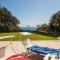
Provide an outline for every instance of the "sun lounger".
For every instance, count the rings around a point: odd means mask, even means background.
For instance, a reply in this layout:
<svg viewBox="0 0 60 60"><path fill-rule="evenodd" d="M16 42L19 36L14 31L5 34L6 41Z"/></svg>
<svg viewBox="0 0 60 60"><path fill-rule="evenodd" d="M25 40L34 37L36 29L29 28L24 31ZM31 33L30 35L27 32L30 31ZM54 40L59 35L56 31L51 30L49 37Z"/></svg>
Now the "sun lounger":
<svg viewBox="0 0 60 60"><path fill-rule="evenodd" d="M55 49L47 47L45 47L34 45L31 43L30 42L32 41L29 41L31 39L28 39L28 43L27 41L26 44L27 45L24 45L27 50L29 51L29 50L35 53L41 54L45 56L45 55L50 54L56 55L57 59L58 58L60 53L60 49ZM24 43L23 42L23 44L24 44Z"/></svg>
<svg viewBox="0 0 60 60"><path fill-rule="evenodd" d="M59 49L55 49L46 47L41 47L36 45L31 47L28 49L36 53L45 55L49 54L53 54L59 56L60 52L60 50Z"/></svg>
<svg viewBox="0 0 60 60"><path fill-rule="evenodd" d="M45 47L41 47L36 45L31 47L30 46L29 50L38 54L45 56L46 57L49 53L50 55L51 56L55 56L50 58L53 59L51 58L55 59L59 59L60 49L56 49ZM48 56L48 58L49 58L49 57Z"/></svg>

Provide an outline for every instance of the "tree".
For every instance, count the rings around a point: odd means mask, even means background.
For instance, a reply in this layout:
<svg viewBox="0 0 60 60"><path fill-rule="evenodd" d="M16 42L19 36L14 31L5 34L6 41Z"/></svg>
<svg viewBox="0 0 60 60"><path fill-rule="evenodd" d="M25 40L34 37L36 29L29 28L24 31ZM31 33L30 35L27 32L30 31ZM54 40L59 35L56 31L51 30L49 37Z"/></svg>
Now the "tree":
<svg viewBox="0 0 60 60"><path fill-rule="evenodd" d="M59 11L54 14L52 16L50 20L49 27L49 31L52 32L59 33L60 31L60 11Z"/></svg>
<svg viewBox="0 0 60 60"><path fill-rule="evenodd" d="M3 32L8 32L15 31L19 31L18 24L20 24L20 22L16 17L12 15L10 11L9 11L4 7L0 7L0 31Z"/></svg>
<svg viewBox="0 0 60 60"><path fill-rule="evenodd" d="M48 25L47 24L43 24L40 26L41 25L37 25L37 31L42 32L47 32L48 30Z"/></svg>

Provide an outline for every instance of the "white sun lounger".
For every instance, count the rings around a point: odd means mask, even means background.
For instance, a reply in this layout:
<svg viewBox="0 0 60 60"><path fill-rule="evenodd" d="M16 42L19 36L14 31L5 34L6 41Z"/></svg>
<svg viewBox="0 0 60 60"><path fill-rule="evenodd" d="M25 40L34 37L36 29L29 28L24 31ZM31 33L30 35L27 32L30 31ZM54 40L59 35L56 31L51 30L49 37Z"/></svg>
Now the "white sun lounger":
<svg viewBox="0 0 60 60"><path fill-rule="evenodd" d="M54 56L56 57L58 54L59 56L59 49L55 49L46 47L38 46L31 43L30 39L25 40L27 41L23 41L23 44L26 50L29 51L29 50L35 53L41 54L45 56L46 57L48 55L52 56L50 55ZM56 54L57 55L55 55L55 54ZM52 58L53 57L51 57L51 58Z"/></svg>

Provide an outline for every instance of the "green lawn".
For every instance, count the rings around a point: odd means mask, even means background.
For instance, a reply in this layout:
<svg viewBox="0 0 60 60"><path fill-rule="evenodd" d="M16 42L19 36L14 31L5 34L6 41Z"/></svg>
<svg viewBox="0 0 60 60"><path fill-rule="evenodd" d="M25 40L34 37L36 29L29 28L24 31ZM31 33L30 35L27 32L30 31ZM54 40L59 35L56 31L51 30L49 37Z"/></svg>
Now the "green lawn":
<svg viewBox="0 0 60 60"><path fill-rule="evenodd" d="M30 38L32 40L56 40L57 38L58 37L53 37L40 35L38 34L32 33L32 35L28 36L21 35L20 32L14 32L10 33L0 33L0 38L2 36L6 36L15 35L15 38L14 36L13 41L26 40L28 38ZM4 40L9 41L12 39L8 38L4 38L6 39L0 39L0 41L6 41Z"/></svg>
<svg viewBox="0 0 60 60"><path fill-rule="evenodd" d="M32 40L36 40L34 39L39 40L56 40L58 38L56 37L47 36L36 34L32 34L31 37Z"/></svg>

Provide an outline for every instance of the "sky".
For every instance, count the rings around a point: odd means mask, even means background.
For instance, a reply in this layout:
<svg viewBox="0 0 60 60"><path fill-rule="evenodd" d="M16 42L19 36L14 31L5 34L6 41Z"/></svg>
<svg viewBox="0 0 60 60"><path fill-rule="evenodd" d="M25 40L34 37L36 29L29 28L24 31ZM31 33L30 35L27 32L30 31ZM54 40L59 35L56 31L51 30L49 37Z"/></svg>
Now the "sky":
<svg viewBox="0 0 60 60"><path fill-rule="evenodd" d="M37 26L38 25L44 24L44 23L48 24L51 16L55 13L60 10L60 0L0 0L1 7L2 6L3 6L7 8L12 14L13 15L18 18L16 19L19 19L20 23L20 25L18 26L24 27L28 25L32 26L33 27Z"/></svg>

